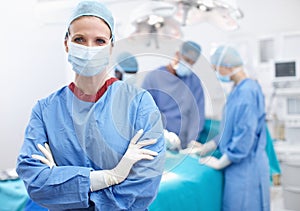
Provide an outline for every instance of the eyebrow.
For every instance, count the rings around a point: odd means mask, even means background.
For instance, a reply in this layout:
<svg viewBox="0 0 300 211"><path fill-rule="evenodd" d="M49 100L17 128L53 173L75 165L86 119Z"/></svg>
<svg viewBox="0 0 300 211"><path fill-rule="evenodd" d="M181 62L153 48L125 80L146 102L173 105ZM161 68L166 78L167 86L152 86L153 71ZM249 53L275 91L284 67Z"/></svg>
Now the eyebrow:
<svg viewBox="0 0 300 211"><path fill-rule="evenodd" d="M106 37L108 36L103 35L99 35L94 38L98 39L100 38L103 39L110 40L111 38ZM73 37L76 36L81 36L85 37L86 35L80 33L76 34L78 33L74 33L73 36ZM67 34L70 35L70 32Z"/></svg>
<svg viewBox="0 0 300 211"><path fill-rule="evenodd" d="M108 38L105 36L96 36L97 39L101 38L102 39L110 40L112 38Z"/></svg>

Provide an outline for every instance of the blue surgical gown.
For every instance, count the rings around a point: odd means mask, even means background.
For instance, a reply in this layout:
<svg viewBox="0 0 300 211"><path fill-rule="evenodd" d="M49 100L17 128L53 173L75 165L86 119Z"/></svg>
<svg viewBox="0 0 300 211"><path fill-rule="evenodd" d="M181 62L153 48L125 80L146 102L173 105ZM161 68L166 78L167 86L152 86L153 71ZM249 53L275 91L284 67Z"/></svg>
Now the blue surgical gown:
<svg viewBox="0 0 300 211"><path fill-rule="evenodd" d="M146 210L157 193L164 165L165 148L163 136L163 128L160 113L151 96L147 91L135 88L121 81L117 81L110 85L102 97L96 103L80 101L68 87L64 87L46 98L38 101L32 111L31 117L25 133L25 139L17 161L17 172L24 183L31 198L39 204L51 210L100 210L106 211L111 210L115 211L122 210ZM122 183L94 192L90 192L90 171L94 170L111 169L117 165L127 148L130 140L139 129L144 129L144 134L141 139L158 138L157 144L145 147L159 153L153 161L143 160L136 163L131 170L127 179ZM52 151L57 167L50 168L36 159L31 158L32 154L41 154L37 147L38 142L43 145L47 141Z"/></svg>
<svg viewBox="0 0 300 211"><path fill-rule="evenodd" d="M265 110L264 97L260 87L257 82L251 79L245 79L235 86L233 90L228 97L224 110L223 116L223 120L221 124L220 137L218 145L221 152L227 154L232 164L224 169L224 180L223 211L229 211L241 210L246 211L264 211L270 209L269 188L269 172L268 159L265 151L266 143Z"/></svg>
<svg viewBox="0 0 300 211"><path fill-rule="evenodd" d="M165 66L149 72L146 76L143 82L142 87L150 92L163 116L164 127L169 131L176 133L180 137L182 148L186 148L188 143L192 140L196 140L198 136L199 132L201 132L203 128L205 119L205 103L204 94L201 82L195 73L184 77L179 77L170 73Z"/></svg>

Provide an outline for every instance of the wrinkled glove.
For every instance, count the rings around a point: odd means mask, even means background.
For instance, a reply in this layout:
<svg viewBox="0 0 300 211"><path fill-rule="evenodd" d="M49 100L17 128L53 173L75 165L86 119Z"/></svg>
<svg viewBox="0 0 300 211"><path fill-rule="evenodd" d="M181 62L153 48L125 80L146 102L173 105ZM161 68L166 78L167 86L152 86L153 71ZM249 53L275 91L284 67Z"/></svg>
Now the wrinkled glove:
<svg viewBox="0 0 300 211"><path fill-rule="evenodd" d="M186 149L180 150L179 153L184 154L199 154L201 156L207 155L210 152L216 149L217 147L216 143L213 141L206 142L205 144L201 144L201 143L194 140L192 140L188 145Z"/></svg>
<svg viewBox="0 0 300 211"><path fill-rule="evenodd" d="M127 177L133 165L137 162L144 159L149 160L153 160L158 154L157 152L146 149L143 149L143 147L154 144L158 141L155 139L151 139L143 141L137 142L142 135L144 130L140 129L137 133L131 140L127 150L116 167L110 170L103 170L91 171L90 175L91 185L91 191L95 191L106 188L110 186L118 184L124 181Z"/></svg>
<svg viewBox="0 0 300 211"><path fill-rule="evenodd" d="M37 146L41 152L42 152L45 157L41 156L42 155L33 154L32 157L36 159L41 161L43 163L47 165L51 168L54 166L56 166L56 162L55 164L54 159L50 148L48 144L46 142L43 147L41 144L37 144Z"/></svg>
<svg viewBox="0 0 300 211"><path fill-rule="evenodd" d="M187 146L187 148L180 150L179 151L180 154L195 154L200 152L202 148L202 144L194 140L192 140Z"/></svg>
<svg viewBox="0 0 300 211"><path fill-rule="evenodd" d="M201 146L199 151L196 153L199 154L200 156L204 156L213 151L216 150L217 146L215 142L216 141L211 140L213 141L209 141L204 144L200 144L203 146Z"/></svg>
<svg viewBox="0 0 300 211"><path fill-rule="evenodd" d="M224 154L220 159L214 158L216 157L209 156L202 158L199 159L199 163L206 165L217 170L220 170L226 167L231 164L231 162L226 154Z"/></svg>
<svg viewBox="0 0 300 211"><path fill-rule="evenodd" d="M170 150L181 150L181 142L178 136L173 132L169 132L169 131L165 129L164 132L164 136L166 143L166 148Z"/></svg>

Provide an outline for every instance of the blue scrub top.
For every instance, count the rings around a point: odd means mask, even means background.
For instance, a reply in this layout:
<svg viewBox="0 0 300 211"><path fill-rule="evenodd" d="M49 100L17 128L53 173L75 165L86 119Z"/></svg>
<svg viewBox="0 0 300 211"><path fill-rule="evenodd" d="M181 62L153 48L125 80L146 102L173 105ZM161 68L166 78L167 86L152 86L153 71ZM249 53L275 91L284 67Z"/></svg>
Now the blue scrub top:
<svg viewBox="0 0 300 211"><path fill-rule="evenodd" d="M223 114L218 147L223 154L227 154L232 164L224 169L224 187L223 206L222 210L243 210L247 211L260 210L270 210L269 187L269 169L268 160L265 149L266 145L265 110L264 97L262 93L261 88L257 82L251 79L245 79L235 86L233 90L228 97Z"/></svg>
<svg viewBox="0 0 300 211"><path fill-rule="evenodd" d="M148 73L143 82L142 87L150 92L158 107L162 114L165 128L169 131L176 133L179 137L181 141L182 148L186 148L189 142L197 139L199 132L201 132L204 126L205 116L205 102L204 93L201 82L195 73L184 77L179 77L169 72L165 65Z"/></svg>
<svg viewBox="0 0 300 211"><path fill-rule="evenodd" d="M82 209L95 206L96 210L145 210L153 200L157 192L164 166L165 147L164 142L161 115L150 94L144 90L138 89L123 82L118 81L110 85L102 97L95 103L79 100L67 86L62 88L45 99L39 100L33 109L29 123L26 129L24 142L17 160L17 173L24 182L30 197L39 204L51 210ZM95 170L110 169L116 166L127 149L130 140L139 129L144 129L144 134L141 139L158 138L157 144L146 147L160 154L152 161L144 160L140 161L134 165L128 177L124 182L96 192L90 192L90 171ZM46 165L31 157L32 154L41 154L37 147L38 143L44 145L45 141L49 143L57 166L51 169Z"/></svg>

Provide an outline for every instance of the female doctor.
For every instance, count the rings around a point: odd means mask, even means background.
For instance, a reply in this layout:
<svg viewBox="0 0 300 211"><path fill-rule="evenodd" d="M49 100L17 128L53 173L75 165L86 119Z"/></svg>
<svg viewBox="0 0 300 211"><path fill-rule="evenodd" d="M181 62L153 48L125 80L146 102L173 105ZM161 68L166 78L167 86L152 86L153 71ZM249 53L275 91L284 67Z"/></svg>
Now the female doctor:
<svg viewBox="0 0 300 211"><path fill-rule="evenodd" d="M222 154L220 159L210 156L200 158L199 162L215 169L224 169L224 188L222 210L227 211L237 210L252 211L261 211L270 210L269 191L269 174L268 159L265 150L266 143L265 118L265 109L264 98L261 88L257 82L247 77L242 67L243 63L239 54L234 48L227 46L220 46L214 53L211 58L211 62L215 69L219 79L224 82L234 81L234 87L227 99L223 115L221 126L221 134L213 140L208 142L201 146L199 152L204 155L218 147Z"/></svg>
<svg viewBox="0 0 300 211"><path fill-rule="evenodd" d="M159 111L149 93L144 90L138 89L114 78L109 78L108 64L114 40L114 21L111 12L101 3L94 1L81 1L73 12L69 21L65 46L69 61L75 74L75 81L45 98L38 101L34 107L25 134L24 142L17 160L17 173L24 182L31 199L40 205L52 210L146 210L156 195L162 174L165 149L163 137L163 129Z"/></svg>

